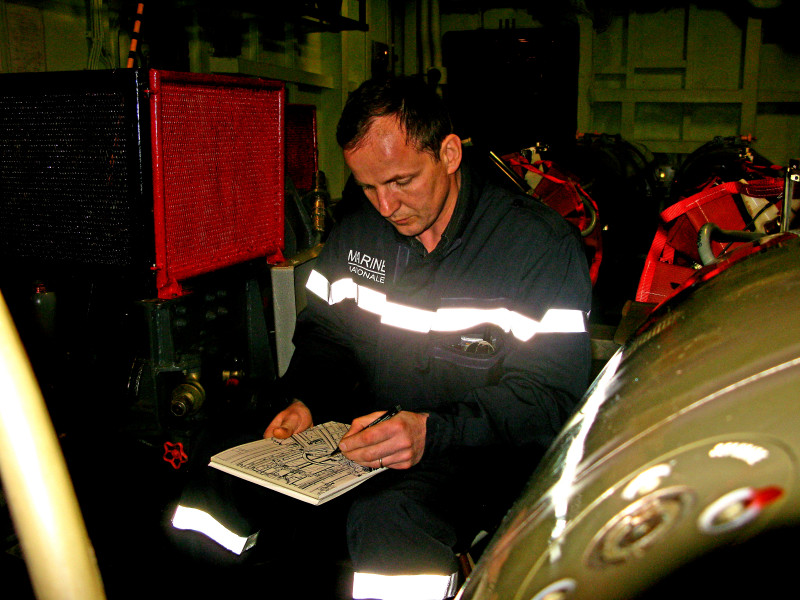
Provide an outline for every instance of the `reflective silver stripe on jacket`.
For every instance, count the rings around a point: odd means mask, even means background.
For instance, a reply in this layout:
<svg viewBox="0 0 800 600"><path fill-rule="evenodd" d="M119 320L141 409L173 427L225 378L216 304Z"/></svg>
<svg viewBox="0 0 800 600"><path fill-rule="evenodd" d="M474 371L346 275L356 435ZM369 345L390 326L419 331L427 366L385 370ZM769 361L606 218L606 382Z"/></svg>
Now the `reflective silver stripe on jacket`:
<svg viewBox="0 0 800 600"><path fill-rule="evenodd" d="M318 271L312 269L306 288L331 306L347 299L352 299L362 309L380 316L382 323L404 329L424 333L431 331L444 332L465 330L482 324L491 323L514 335L519 340L525 342L538 333L577 333L586 332L586 314L579 310L550 308L540 322L505 308L489 309L457 308L443 308L433 311L403 305L388 301L385 294L355 283L351 278L344 278L331 283Z"/></svg>

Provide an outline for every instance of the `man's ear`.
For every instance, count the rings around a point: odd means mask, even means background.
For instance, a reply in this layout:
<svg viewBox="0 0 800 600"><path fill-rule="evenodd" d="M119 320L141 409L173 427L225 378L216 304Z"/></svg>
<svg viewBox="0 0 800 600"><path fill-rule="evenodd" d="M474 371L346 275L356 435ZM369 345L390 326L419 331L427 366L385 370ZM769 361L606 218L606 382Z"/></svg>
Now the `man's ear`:
<svg viewBox="0 0 800 600"><path fill-rule="evenodd" d="M453 174L459 169L462 158L462 145L461 140L456 134L449 134L443 141L441 146L440 157L445 164L446 168L448 174Z"/></svg>

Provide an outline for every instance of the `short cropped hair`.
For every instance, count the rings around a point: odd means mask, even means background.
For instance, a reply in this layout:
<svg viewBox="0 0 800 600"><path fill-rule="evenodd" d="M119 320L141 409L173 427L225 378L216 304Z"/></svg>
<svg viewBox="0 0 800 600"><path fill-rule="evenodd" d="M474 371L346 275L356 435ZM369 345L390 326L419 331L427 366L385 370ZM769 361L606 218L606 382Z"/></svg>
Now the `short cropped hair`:
<svg viewBox="0 0 800 600"><path fill-rule="evenodd" d="M419 151L429 152L437 161L442 143L447 136L452 133L452 121L441 97L418 76L394 76L385 78L367 80L351 93L345 105L337 127L336 137L339 144L344 150L353 150L364 140L374 119L378 117L395 115L406 134L406 141Z"/></svg>

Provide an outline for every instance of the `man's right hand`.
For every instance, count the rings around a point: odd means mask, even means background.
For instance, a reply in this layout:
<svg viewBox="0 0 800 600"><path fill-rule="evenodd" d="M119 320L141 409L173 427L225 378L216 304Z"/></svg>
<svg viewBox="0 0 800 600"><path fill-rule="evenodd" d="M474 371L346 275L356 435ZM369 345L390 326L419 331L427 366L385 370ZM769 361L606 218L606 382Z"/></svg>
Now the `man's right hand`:
<svg viewBox="0 0 800 600"><path fill-rule="evenodd" d="M297 433L304 431L313 425L312 415L309 409L302 401L295 399L288 407L276 415L265 431L263 437L266 438L274 437L280 439L285 439Z"/></svg>

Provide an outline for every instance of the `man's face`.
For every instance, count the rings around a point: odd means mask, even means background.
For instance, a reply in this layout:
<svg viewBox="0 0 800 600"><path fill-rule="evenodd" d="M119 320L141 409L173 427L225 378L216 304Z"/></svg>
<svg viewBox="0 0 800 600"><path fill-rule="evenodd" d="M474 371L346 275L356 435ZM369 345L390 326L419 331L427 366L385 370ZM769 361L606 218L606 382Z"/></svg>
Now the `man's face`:
<svg viewBox="0 0 800 600"><path fill-rule="evenodd" d="M454 135L448 136L442 145L438 162L429 154L406 144L405 133L394 116L376 117L362 142L355 149L344 152L344 158L354 177L375 209L403 235L417 237L429 251L435 248L452 215L458 194L458 169L461 158L460 140Z"/></svg>

